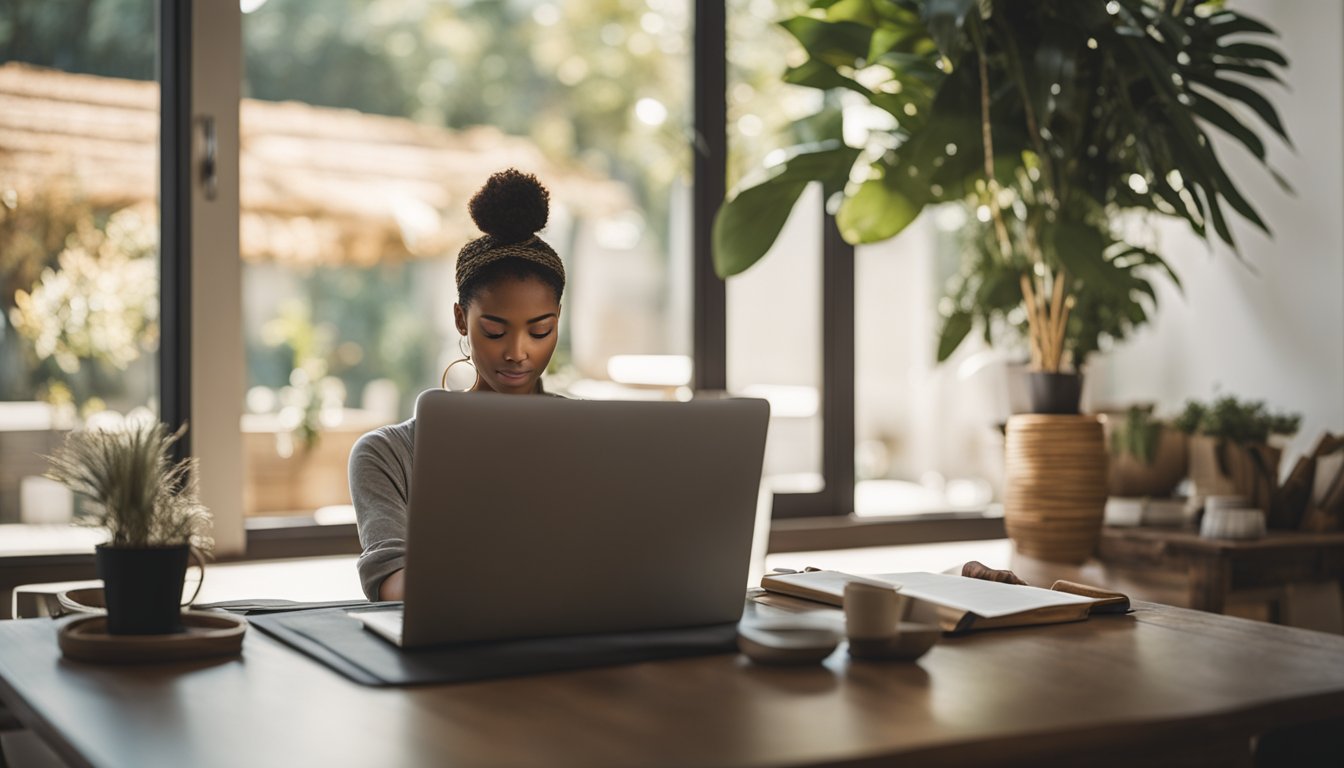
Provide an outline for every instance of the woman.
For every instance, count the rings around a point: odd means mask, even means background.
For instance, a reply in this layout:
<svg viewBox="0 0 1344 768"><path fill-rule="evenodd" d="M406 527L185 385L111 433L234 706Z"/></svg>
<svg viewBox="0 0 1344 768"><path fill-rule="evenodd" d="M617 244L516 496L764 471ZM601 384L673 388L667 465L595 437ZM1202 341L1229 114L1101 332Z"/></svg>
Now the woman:
<svg viewBox="0 0 1344 768"><path fill-rule="evenodd" d="M472 218L485 235L468 243L459 254L456 272L458 301L454 306L455 323L462 340L470 345L456 363L471 362L477 377L470 390L517 394L544 394L541 377L555 349L565 273L557 253L535 234L547 223L549 194L534 176L511 169L493 175L468 203ZM349 467L351 495L356 509L362 552L357 564L363 588L369 600L402 600L404 596L405 538L415 427L413 419L365 434L352 449ZM963 575L1022 584L1010 571L994 571L975 561L966 564Z"/></svg>
<svg viewBox="0 0 1344 768"><path fill-rule="evenodd" d="M453 364L469 362L477 377L470 390L517 394L546 394L540 380L556 347L565 271L557 252L535 234L548 222L549 193L534 176L510 169L494 174L469 202L469 213L484 235L466 244L459 254L456 270L458 299L453 312L464 356ZM401 424L380 428L363 436L352 449L349 466L350 485L363 552L357 563L365 595L371 600L402 600L404 595L405 535L414 444L414 418Z"/></svg>

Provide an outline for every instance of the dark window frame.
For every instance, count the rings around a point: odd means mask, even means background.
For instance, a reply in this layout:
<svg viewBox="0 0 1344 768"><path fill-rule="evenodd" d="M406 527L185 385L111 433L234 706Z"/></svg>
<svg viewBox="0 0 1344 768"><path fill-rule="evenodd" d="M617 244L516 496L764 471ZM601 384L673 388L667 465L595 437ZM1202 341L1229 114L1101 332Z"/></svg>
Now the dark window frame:
<svg viewBox="0 0 1344 768"><path fill-rule="evenodd" d="M192 171L191 167L192 75L191 63L192 1L158 0L156 17L157 37L156 73L160 86L160 179L159 190L160 226L160 326L159 381L160 419L173 431L188 421L191 407L191 263ZM191 434L186 434L174 446L176 461L191 455Z"/></svg>
<svg viewBox="0 0 1344 768"><path fill-rule="evenodd" d="M712 230L714 217L725 198L728 161L726 105L727 78L726 13L724 0L696 0L693 51L693 126L695 138L693 173L693 369L695 390L723 390L727 389L726 288L714 271L712 251ZM823 490L812 493L776 493L773 512L775 519L850 516L854 513L855 449L855 292L854 247L842 239L832 216L823 213L822 274L822 380L821 389Z"/></svg>

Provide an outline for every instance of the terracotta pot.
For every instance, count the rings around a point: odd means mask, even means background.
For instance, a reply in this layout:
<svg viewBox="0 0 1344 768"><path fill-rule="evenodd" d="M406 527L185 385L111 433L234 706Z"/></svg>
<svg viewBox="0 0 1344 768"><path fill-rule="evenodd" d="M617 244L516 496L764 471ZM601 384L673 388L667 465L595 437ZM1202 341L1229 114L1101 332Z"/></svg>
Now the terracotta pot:
<svg viewBox="0 0 1344 768"><path fill-rule="evenodd" d="M1278 469L1282 453L1281 449L1264 444L1244 445L1202 435L1189 437L1189 470L1196 496L1231 495L1244 497L1268 515L1271 511L1278 482Z"/></svg>

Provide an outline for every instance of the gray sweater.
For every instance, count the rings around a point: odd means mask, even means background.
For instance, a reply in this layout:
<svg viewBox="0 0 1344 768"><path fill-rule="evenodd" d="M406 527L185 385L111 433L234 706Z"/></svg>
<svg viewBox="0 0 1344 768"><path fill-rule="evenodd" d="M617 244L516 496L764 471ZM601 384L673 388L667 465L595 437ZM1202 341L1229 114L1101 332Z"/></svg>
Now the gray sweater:
<svg viewBox="0 0 1344 768"><path fill-rule="evenodd" d="M413 461L415 419L403 423L382 427L363 435L352 449L349 462L349 477L351 497L356 510L358 533L363 551L358 560L358 569L364 592L370 600L378 600L381 584L389 575L405 567L407 518Z"/></svg>

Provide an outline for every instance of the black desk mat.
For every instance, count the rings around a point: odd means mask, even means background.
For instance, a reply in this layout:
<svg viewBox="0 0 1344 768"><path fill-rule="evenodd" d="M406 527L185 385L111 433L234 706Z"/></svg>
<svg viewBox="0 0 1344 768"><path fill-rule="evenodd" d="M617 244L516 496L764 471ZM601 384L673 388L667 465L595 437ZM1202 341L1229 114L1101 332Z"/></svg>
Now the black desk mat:
<svg viewBox="0 0 1344 768"><path fill-rule="evenodd" d="M248 620L254 627L317 660L357 683L373 686L397 686L452 683L681 657L734 652L736 648L736 624L729 624L654 631L533 639L403 650L364 628L362 623L347 615L348 606L249 615Z"/></svg>

